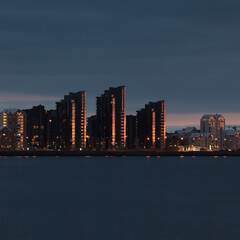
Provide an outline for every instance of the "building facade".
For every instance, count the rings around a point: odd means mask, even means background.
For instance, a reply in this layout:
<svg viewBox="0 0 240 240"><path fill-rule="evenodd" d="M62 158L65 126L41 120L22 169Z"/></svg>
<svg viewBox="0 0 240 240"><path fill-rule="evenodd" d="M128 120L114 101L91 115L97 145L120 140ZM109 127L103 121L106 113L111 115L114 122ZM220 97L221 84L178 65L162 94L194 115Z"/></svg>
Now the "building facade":
<svg viewBox="0 0 240 240"><path fill-rule="evenodd" d="M86 91L81 91L76 93L69 93L69 95L65 95L63 100L56 103L57 107L57 135L56 140L58 149L75 150L81 150L86 148Z"/></svg>
<svg viewBox="0 0 240 240"><path fill-rule="evenodd" d="M208 133L192 133L188 138L188 151L201 150L213 150L214 146L214 141L215 143L214 136L212 134Z"/></svg>
<svg viewBox="0 0 240 240"><path fill-rule="evenodd" d="M27 146L27 120L27 116L25 112L20 110L4 110L4 111L0 113L0 124L2 124L2 128L3 127L7 128L12 131L13 137L12 144L12 148L16 150L25 150Z"/></svg>
<svg viewBox="0 0 240 240"><path fill-rule="evenodd" d="M57 136L57 111L55 110L48 110L46 113L46 148L48 149L52 149L56 150L57 148L57 144L56 140Z"/></svg>
<svg viewBox="0 0 240 240"><path fill-rule="evenodd" d="M212 147L211 145L212 150L220 150L225 148L224 138L225 130L225 120L223 116L218 114L204 114L200 121L200 131L202 134L207 133L212 135L214 139L214 142Z"/></svg>
<svg viewBox="0 0 240 240"><path fill-rule="evenodd" d="M103 93L100 97L97 97L97 111L96 115L97 121L97 138L98 144L101 148L105 149L124 148L126 147L126 86L120 86L115 88L110 88Z"/></svg>
<svg viewBox="0 0 240 240"><path fill-rule="evenodd" d="M148 104L144 106L146 107L138 111L137 112L137 136L139 143L139 147L142 148L154 148L162 150L164 150L166 146L165 147L166 139L166 103L164 100L156 102L151 102Z"/></svg>
<svg viewBox="0 0 240 240"><path fill-rule="evenodd" d="M98 143L97 140L97 119L96 115L94 115L90 117L87 120L87 149L90 150L94 150L99 148L97 144Z"/></svg>
<svg viewBox="0 0 240 240"><path fill-rule="evenodd" d="M225 148L228 150L240 150L240 130L236 130L232 129L234 130L226 130L225 133L225 140L224 138L225 144Z"/></svg>
<svg viewBox="0 0 240 240"><path fill-rule="evenodd" d="M137 128L137 120L136 116L132 115L128 115L127 118L127 148L130 149L135 149L137 144L136 140Z"/></svg>
<svg viewBox="0 0 240 240"><path fill-rule="evenodd" d="M46 114L45 107L41 105L37 106L35 106L30 109L27 109L23 111L27 114L27 145L29 149L44 149L46 146Z"/></svg>
<svg viewBox="0 0 240 240"><path fill-rule="evenodd" d="M13 150L13 143L14 135L12 131L6 127L0 127L0 150Z"/></svg>

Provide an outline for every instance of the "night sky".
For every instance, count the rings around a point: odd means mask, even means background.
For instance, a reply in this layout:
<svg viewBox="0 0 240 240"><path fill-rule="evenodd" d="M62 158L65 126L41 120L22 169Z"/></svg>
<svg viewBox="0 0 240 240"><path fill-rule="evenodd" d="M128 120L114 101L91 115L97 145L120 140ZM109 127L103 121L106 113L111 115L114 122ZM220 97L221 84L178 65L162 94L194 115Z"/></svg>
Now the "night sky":
<svg viewBox="0 0 240 240"><path fill-rule="evenodd" d="M88 101L88 115L95 114L95 97L111 86L127 85L127 113L133 113L147 102L165 99L167 102L168 126L199 124L199 117L203 113L224 113L228 124L233 123L240 125L240 80L240 0L148 0L94 1L72 0L43 0L39 1L10 0L0 2L0 110L12 107L25 108L40 104L44 104L48 110L55 107L55 101L61 98L70 91L86 90Z"/></svg>

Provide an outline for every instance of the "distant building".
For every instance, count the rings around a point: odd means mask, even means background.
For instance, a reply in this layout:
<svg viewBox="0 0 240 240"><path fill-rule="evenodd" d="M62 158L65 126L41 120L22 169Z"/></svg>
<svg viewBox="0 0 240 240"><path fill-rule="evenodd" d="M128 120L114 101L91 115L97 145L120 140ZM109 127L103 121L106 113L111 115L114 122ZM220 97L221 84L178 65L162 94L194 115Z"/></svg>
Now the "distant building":
<svg viewBox="0 0 240 240"><path fill-rule="evenodd" d="M213 135L209 133L193 133L189 136L188 141L188 149L189 151L200 150L213 150L214 142L215 141Z"/></svg>
<svg viewBox="0 0 240 240"><path fill-rule="evenodd" d="M201 132L194 127L187 127L181 130L177 130L173 133L167 133L167 137L166 144L168 148L179 147L182 149L180 150L187 150L189 149L191 145L190 144L190 136L193 134L198 134Z"/></svg>
<svg viewBox="0 0 240 240"><path fill-rule="evenodd" d="M13 131L6 127L0 127L0 150L13 150L13 142L14 136Z"/></svg>
<svg viewBox="0 0 240 240"><path fill-rule="evenodd" d="M208 133L212 135L214 139L214 141L213 146L211 146L213 150L219 150L224 149L225 145L224 140L225 124L225 120L222 115L216 114L204 114L200 121L200 129L201 133Z"/></svg>
<svg viewBox="0 0 240 240"><path fill-rule="evenodd" d="M46 148L49 149L57 149L57 121L58 123L57 115L57 111L55 110L50 110L46 112Z"/></svg>
<svg viewBox="0 0 240 240"><path fill-rule="evenodd" d="M146 107L138 111L137 112L137 136L139 143L139 147L142 148L155 148L163 150L165 149L166 135L166 115L165 102L164 100L162 101L155 102L151 102L148 104L144 106Z"/></svg>
<svg viewBox="0 0 240 240"><path fill-rule="evenodd" d="M26 141L27 137L26 134L27 128L26 130L27 122L27 117L25 112L18 110L4 110L4 111L0 113L0 123L2 126L3 127L7 128L12 131L13 137L12 144L12 148L16 150L25 150L26 148Z"/></svg>
<svg viewBox="0 0 240 240"><path fill-rule="evenodd" d="M86 91L81 91L76 93L69 93L69 95L65 95L63 100L56 103L57 107L57 135L56 139L57 141L57 145L59 149L69 149L67 150L86 149Z"/></svg>
<svg viewBox="0 0 240 240"><path fill-rule="evenodd" d="M130 149L135 149L136 147L136 137L137 125L137 121L136 116L130 115L128 115L127 118L127 131L126 129L127 135L127 148Z"/></svg>
<svg viewBox="0 0 240 240"><path fill-rule="evenodd" d="M233 129L231 130L226 130L225 133L225 148L229 150L240 150L240 130L238 131Z"/></svg>
<svg viewBox="0 0 240 240"><path fill-rule="evenodd" d="M96 115L94 115L90 117L87 120L87 149L92 150L97 149L95 148L100 148L97 145L97 119Z"/></svg>
<svg viewBox="0 0 240 240"><path fill-rule="evenodd" d="M179 138L183 138L181 137L185 138L189 137L192 133L197 133L200 131L195 128L197 127L187 127L181 130L176 130L174 133L175 136Z"/></svg>
<svg viewBox="0 0 240 240"><path fill-rule="evenodd" d="M44 149L46 146L46 112L44 106L40 105L39 106L35 106L30 109L23 110L27 115L27 140L28 148L33 149Z"/></svg>
<svg viewBox="0 0 240 240"><path fill-rule="evenodd" d="M103 93L100 97L97 97L97 111L96 115L97 121L97 134L98 144L101 148L105 149L116 148L126 148L126 86L120 86L115 88L110 88Z"/></svg>

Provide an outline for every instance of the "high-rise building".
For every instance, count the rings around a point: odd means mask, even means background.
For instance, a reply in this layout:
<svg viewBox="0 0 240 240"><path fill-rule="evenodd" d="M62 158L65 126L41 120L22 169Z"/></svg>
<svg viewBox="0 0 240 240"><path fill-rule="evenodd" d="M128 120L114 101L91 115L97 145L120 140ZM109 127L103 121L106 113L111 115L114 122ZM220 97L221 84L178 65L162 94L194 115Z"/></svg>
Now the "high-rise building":
<svg viewBox="0 0 240 240"><path fill-rule="evenodd" d="M137 125L136 116L131 115L127 115L127 122L126 126L128 127L126 127L127 131L126 129L127 135L127 148L130 149L135 149L136 147L136 137Z"/></svg>
<svg viewBox="0 0 240 240"><path fill-rule="evenodd" d="M113 148L126 148L126 86L120 86L115 88L110 88L103 93L100 97L97 97L97 135L98 141L102 147L106 149Z"/></svg>
<svg viewBox="0 0 240 240"><path fill-rule="evenodd" d="M163 150L165 149L166 135L166 114L165 101L163 100L161 101L155 102L151 102L148 104L144 106L146 107L138 111L137 112L137 136L139 143L139 147L142 148L155 148Z"/></svg>
<svg viewBox="0 0 240 240"><path fill-rule="evenodd" d="M25 150L27 145L27 133L26 135L27 129L27 117L25 112L18 110L13 116L14 121L15 119L15 123L13 123L13 131L15 134L14 143L16 143L15 148L15 149L20 150Z"/></svg>
<svg viewBox="0 0 240 240"><path fill-rule="evenodd" d="M209 146L210 149L219 150L224 148L225 146L224 142L225 124L225 120L223 116L218 114L204 114L200 121L200 132L203 133L209 133L213 136L214 142L214 146Z"/></svg>
<svg viewBox="0 0 240 240"><path fill-rule="evenodd" d="M63 100L57 103L57 135L56 140L57 138L57 144L59 149L70 149L74 150L79 149L86 149L86 91L81 91L76 93L69 93L69 95L65 95Z"/></svg>
<svg viewBox="0 0 240 240"><path fill-rule="evenodd" d="M97 145L97 119L96 115L94 115L90 117L87 120L87 148L90 150L98 149L99 147Z"/></svg>
<svg viewBox="0 0 240 240"><path fill-rule="evenodd" d="M56 136L57 138L57 111L55 110L48 110L46 114L46 145L47 149L56 149L57 147Z"/></svg>
<svg viewBox="0 0 240 240"><path fill-rule="evenodd" d="M26 135L27 117L25 112L20 110L13 110L9 109L11 110L4 110L4 111L0 113L0 123L2 126L3 127L7 128L12 131L13 137L12 144L12 148L18 150L25 150L26 148L26 141L27 137Z"/></svg>
<svg viewBox="0 0 240 240"><path fill-rule="evenodd" d="M27 140L28 148L33 149L44 149L46 146L46 112L44 106L40 105L39 106L35 106L30 109L23 110L27 115Z"/></svg>

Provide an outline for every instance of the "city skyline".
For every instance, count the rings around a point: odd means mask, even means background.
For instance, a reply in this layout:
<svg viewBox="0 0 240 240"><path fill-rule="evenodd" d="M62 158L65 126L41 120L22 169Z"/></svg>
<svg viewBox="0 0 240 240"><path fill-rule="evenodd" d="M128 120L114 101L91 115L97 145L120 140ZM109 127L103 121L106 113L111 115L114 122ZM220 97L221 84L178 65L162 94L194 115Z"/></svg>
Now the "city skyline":
<svg viewBox="0 0 240 240"><path fill-rule="evenodd" d="M154 102L148 102L139 110L137 110L135 115L126 115L126 86L119 86L117 87L110 87L104 91L101 95L96 97L96 114L87 118L86 97L86 91L71 92L63 97L61 101L57 101L55 109L48 110L42 105L34 106L29 109L6 109L0 113L0 148L4 150L69 150L78 151L86 150L90 151L115 150L137 150L143 151L147 150L170 151L217 151L222 150L229 151L234 151L240 149L240 125L230 126L223 115L214 113L201 115L200 124L200 128L189 125L184 128L173 131L166 131L166 100L161 100Z"/></svg>
<svg viewBox="0 0 240 240"><path fill-rule="evenodd" d="M84 90L73 93L65 94L61 101L57 101L54 109L47 110L44 105L33 106L28 109L6 109L0 113L0 148L7 150L13 149L22 150L50 150L72 150L76 151L89 150L107 150L145 149L157 149L162 151L166 149L166 101L162 100L155 102L150 102L145 104L144 108L136 112L134 119L126 114L126 86L122 86L110 87L104 91L101 95L96 97L96 110L95 115L87 118L87 105L86 107L87 94Z"/></svg>
<svg viewBox="0 0 240 240"><path fill-rule="evenodd" d="M182 112L174 113L168 110L169 106L168 100L166 99L167 103L166 114L166 128L168 132L172 132L179 129L187 127L195 127L199 128L200 124L199 120L202 115L212 113L209 111L194 113L186 113ZM42 105L45 106L46 110L50 110L56 108L56 102L60 102L63 96L57 97L49 97L49 104L47 105L44 104L45 100L41 95L37 95L36 101L30 102L32 95L28 96L22 96L16 95L15 97L23 100L25 104L15 105L11 104L4 107L4 104L1 103L0 112L6 109L20 109L31 108L34 106ZM226 126L240 126L240 113L232 113L220 111L212 111L213 113L218 114L222 114L225 116L227 124ZM96 107L96 96L92 96L90 93L91 98L88 97L89 93L90 92L86 91L87 95L87 117L95 115ZM129 105L131 106L131 103L129 104L129 96L127 88L126 107L126 115L136 115L136 112L141 109L143 105L150 101L154 99L147 98L146 102L142 103L136 105L140 107L129 111ZM11 94L10 97L14 98ZM65 92L63 95L67 94ZM5 98L7 95L5 93ZM28 100L27 102L24 101ZM91 111L90 113L89 108ZM101 93L98 94L101 95ZM0 98L1 101L1 95Z"/></svg>

